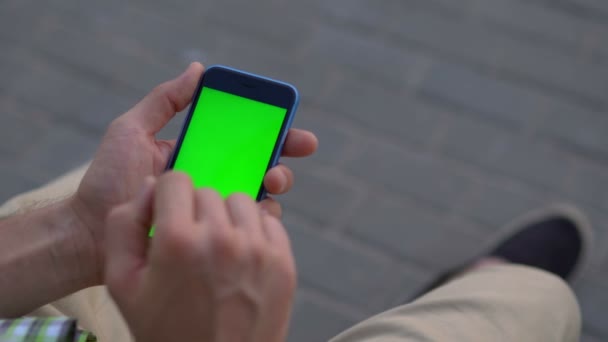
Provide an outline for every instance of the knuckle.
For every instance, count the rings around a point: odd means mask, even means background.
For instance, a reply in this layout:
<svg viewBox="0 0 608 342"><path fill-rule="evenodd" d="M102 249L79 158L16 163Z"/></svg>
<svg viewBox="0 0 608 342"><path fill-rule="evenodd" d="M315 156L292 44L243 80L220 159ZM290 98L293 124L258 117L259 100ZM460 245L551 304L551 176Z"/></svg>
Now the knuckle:
<svg viewBox="0 0 608 342"><path fill-rule="evenodd" d="M173 111L177 111L177 110L172 103L172 99L176 98L176 92L174 87L172 87L171 81L167 81L158 85L151 90L150 96L156 100L162 108L162 111L167 112Z"/></svg>
<svg viewBox="0 0 608 342"><path fill-rule="evenodd" d="M208 244L210 245L210 251L214 260L220 260L224 264L238 264L240 261L240 247L238 242L236 238L231 236L221 229L215 229L209 236Z"/></svg>
<svg viewBox="0 0 608 342"><path fill-rule="evenodd" d="M279 244L283 247L283 244L287 243L287 249L290 250L289 239L288 233L280 219L281 218L271 214L272 215L265 215L263 220L266 231L267 229L267 234L271 235L273 240L277 240ZM274 252L278 254L283 253L283 248L277 248Z"/></svg>
<svg viewBox="0 0 608 342"><path fill-rule="evenodd" d="M175 178L176 182L184 186L187 186L192 187L193 185L192 181L189 175L183 172L178 172L180 171L176 172L173 172L173 177Z"/></svg>
<svg viewBox="0 0 608 342"><path fill-rule="evenodd" d="M229 196L228 201L233 202L239 202L252 201L252 200L248 195L241 193L236 193Z"/></svg>
<svg viewBox="0 0 608 342"><path fill-rule="evenodd" d="M165 182L169 182L174 184L175 185L179 185L188 186L192 187L192 181L190 177L186 173L177 171L171 171L163 174L160 179Z"/></svg>
<svg viewBox="0 0 608 342"><path fill-rule="evenodd" d="M268 249L261 243L252 243L249 249L249 254L247 257L250 264L254 271L259 271L265 268L268 262L269 256Z"/></svg>
<svg viewBox="0 0 608 342"><path fill-rule="evenodd" d="M167 82L163 82L163 83L157 85L151 90L150 94L153 96L165 96L167 93L169 88Z"/></svg>
<svg viewBox="0 0 608 342"><path fill-rule="evenodd" d="M197 189L196 191L201 198L221 198L219 192L211 188L199 188L201 189Z"/></svg>
<svg viewBox="0 0 608 342"><path fill-rule="evenodd" d="M158 225L159 229L166 229L163 235L163 240L161 244L162 248L161 255L170 260L180 260L182 261L191 259L197 254L197 246L195 241L185 229L175 229L182 225L160 222Z"/></svg>
<svg viewBox="0 0 608 342"><path fill-rule="evenodd" d="M110 136L123 138L136 136L141 133L141 129L138 123L128 116L128 113L127 113L115 119L109 124L108 129L106 133L106 137Z"/></svg>

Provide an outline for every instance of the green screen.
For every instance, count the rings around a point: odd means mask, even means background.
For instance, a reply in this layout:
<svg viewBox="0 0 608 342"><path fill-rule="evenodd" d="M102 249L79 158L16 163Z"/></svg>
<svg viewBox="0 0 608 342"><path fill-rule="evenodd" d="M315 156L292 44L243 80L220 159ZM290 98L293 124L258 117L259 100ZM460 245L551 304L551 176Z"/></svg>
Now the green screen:
<svg viewBox="0 0 608 342"><path fill-rule="evenodd" d="M196 188L207 187L217 190L224 199L234 193L244 193L256 199L281 129L287 109L206 87L203 87L174 165L173 169L190 174Z"/></svg>

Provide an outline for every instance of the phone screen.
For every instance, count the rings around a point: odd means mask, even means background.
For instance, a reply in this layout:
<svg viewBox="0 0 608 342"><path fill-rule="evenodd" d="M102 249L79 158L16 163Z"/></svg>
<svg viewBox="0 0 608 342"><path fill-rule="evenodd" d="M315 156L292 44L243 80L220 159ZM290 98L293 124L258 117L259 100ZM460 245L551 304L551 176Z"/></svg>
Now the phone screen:
<svg viewBox="0 0 608 342"><path fill-rule="evenodd" d="M174 170L185 172L191 177L196 188L208 187L218 191L224 199L235 192L247 194L255 200L260 192L260 188L282 128L288 109L243 97L215 89L203 86L173 165Z"/></svg>

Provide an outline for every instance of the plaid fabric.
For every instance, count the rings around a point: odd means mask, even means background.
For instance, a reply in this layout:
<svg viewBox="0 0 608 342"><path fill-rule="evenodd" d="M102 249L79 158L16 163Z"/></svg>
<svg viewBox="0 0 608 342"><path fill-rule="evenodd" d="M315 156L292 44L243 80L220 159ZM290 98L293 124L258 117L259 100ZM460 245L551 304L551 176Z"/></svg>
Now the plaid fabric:
<svg viewBox="0 0 608 342"><path fill-rule="evenodd" d="M97 341L96 337L92 334L81 330L77 328L75 319L64 317L46 317L40 318L27 317L13 320L0 320L0 342L90 342Z"/></svg>

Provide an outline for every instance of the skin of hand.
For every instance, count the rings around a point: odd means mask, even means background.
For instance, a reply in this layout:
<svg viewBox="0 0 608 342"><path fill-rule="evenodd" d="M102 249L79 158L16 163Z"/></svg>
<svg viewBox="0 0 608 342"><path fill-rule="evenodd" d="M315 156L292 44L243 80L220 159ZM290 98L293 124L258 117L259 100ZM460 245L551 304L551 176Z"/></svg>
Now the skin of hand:
<svg viewBox="0 0 608 342"><path fill-rule="evenodd" d="M85 266L94 270L94 278L89 281L93 285L102 283L104 252L104 232L105 220L111 208L127 201L132 198L140 187L146 176L158 176L163 172L175 145L175 140L159 140L154 137L178 112L186 108L189 103L204 69L200 63L192 63L182 75L158 86L135 106L111 123L89 169L85 175L75 195L70 199L69 204L83 229L89 232L90 238L84 239L81 243L84 247L94 251L92 260L85 260ZM308 131L291 128L287 136L282 155L288 157L304 157L313 154L317 147L318 141L314 134ZM264 181L264 185L270 194L282 194L290 190L293 184L293 172L285 165L278 165L267 172ZM271 198L267 198L259 204L266 210L277 217L281 216L281 206Z"/></svg>
<svg viewBox="0 0 608 342"><path fill-rule="evenodd" d="M148 178L139 194L132 200L113 209L107 220L107 247L105 276L108 287L137 341L283 342L286 335L296 283L296 272L288 236L281 222L245 195L235 194L224 201L215 191L208 189L194 190L190 179L186 174L169 172L157 179ZM149 239L146 234L153 221L157 228L154 238Z"/></svg>

